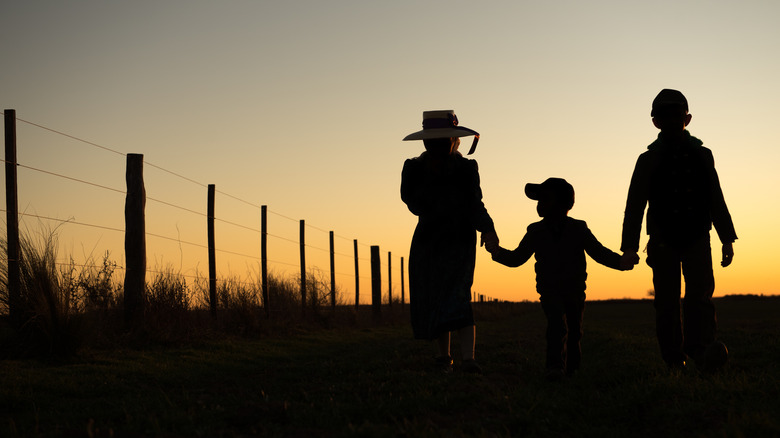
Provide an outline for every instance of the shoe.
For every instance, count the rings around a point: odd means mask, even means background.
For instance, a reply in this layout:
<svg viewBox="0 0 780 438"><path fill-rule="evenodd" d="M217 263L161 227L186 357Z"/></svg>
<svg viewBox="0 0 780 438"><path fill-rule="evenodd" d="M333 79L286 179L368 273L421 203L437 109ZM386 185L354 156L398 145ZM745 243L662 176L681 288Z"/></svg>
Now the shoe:
<svg viewBox="0 0 780 438"><path fill-rule="evenodd" d="M451 356L441 356L435 358L434 363L435 368L442 371L446 374L453 372L453 360Z"/></svg>
<svg viewBox="0 0 780 438"><path fill-rule="evenodd" d="M722 369L728 363L728 349L724 343L716 340L706 347L702 353L695 360L697 366L702 372L709 373L713 373Z"/></svg>
<svg viewBox="0 0 780 438"><path fill-rule="evenodd" d="M467 373L476 374L482 374L482 368L478 365L474 359L468 359L463 361L462 368L463 372Z"/></svg>

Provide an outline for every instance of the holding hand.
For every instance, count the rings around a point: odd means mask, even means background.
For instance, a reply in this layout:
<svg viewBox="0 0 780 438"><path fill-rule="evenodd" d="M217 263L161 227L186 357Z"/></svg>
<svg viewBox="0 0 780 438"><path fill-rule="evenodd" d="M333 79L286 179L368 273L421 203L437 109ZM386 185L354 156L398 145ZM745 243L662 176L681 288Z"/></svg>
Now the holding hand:
<svg viewBox="0 0 780 438"><path fill-rule="evenodd" d="M623 252L620 261L620 270L632 270L635 265L639 263L640 258L636 252L632 252Z"/></svg>
<svg viewBox="0 0 780 438"><path fill-rule="evenodd" d="M499 247L499 239L495 231L485 232L481 233L481 237L480 246L485 246L486 250L492 254L497 251L498 251Z"/></svg>

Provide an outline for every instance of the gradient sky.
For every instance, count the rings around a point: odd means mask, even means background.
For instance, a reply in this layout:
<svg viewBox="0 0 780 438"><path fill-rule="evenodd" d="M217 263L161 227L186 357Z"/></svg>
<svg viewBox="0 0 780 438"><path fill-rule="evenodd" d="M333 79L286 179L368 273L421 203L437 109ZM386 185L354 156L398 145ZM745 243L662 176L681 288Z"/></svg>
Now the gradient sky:
<svg viewBox="0 0 780 438"><path fill-rule="evenodd" d="M688 98L693 119L688 129L712 150L738 235L733 266L723 270L716 261L716 294L780 294L775 250L780 246L778 186L780 98L780 3L773 1L487 1L483 2L251 1L141 1L3 2L0 6L0 106L17 111L17 117L124 153L144 153L145 161L251 203L268 205L271 270L296 273L298 218L307 221L307 264L320 266L327 277L328 230L335 230L338 280L347 297L354 293L352 238L360 241L361 258L368 258L368 245L380 245L383 256L406 257L416 220L399 198L400 173L404 160L422 152L422 142L401 142L404 135L420 129L423 110L454 108L462 124L483 134L477 151L485 203L495 222L503 247L514 248L536 216L535 203L522 195L522 186L554 176L566 178L575 188L577 201L570 216L585 220L603 244L618 251L626 192L636 158L657 135L649 116L651 100L663 88L680 89ZM124 229L123 195L20 167L20 208L26 213ZM21 122L17 126L20 164L124 190L124 157ZM482 249L478 254L474 292L508 300L537 300L532 261L514 270L494 263ZM645 297L653 285L644 261L630 273L608 270L589 259L588 297L592 299ZM59 227L61 257L101 257L106 250L123 265L122 233L68 224ZM147 203L147 232L205 245L205 217L151 201ZM145 170L147 196L205 213L206 188L148 166ZM186 274L207 272L207 253L199 247L149 237L149 268L171 267ZM221 249L241 254L259 253L258 233L218 222L217 241ZM218 194L217 218L259 230L259 209ZM220 273L244 277L256 270L257 260L218 253ZM34 230L49 222L24 217L22 225ZM713 232L713 253L719 261L720 244ZM361 279L363 297L369 294L369 280Z"/></svg>

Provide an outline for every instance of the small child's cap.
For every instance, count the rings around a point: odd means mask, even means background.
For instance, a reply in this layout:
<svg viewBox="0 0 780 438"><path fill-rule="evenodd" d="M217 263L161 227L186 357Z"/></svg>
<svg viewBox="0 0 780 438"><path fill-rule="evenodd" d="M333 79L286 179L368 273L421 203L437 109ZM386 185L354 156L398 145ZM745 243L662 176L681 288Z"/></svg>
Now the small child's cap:
<svg viewBox="0 0 780 438"><path fill-rule="evenodd" d="M528 183L525 187L525 192L528 198L539 201L544 194L551 194L561 201L567 204L567 209L571 209L574 204L575 195L573 186L564 179L560 178L552 177L540 184Z"/></svg>
<svg viewBox="0 0 780 438"><path fill-rule="evenodd" d="M687 115L689 109L687 100L683 94L680 91L671 89L663 89L655 98L652 103L651 116L654 117L658 115L666 109L673 108L682 108Z"/></svg>

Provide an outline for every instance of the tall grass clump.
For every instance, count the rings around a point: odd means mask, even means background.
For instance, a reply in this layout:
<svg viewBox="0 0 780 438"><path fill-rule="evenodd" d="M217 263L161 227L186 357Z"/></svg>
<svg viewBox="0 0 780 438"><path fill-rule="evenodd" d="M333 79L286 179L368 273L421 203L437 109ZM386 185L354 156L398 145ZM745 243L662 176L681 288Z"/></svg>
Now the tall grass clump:
<svg viewBox="0 0 780 438"><path fill-rule="evenodd" d="M172 317L176 318L180 317L188 312L190 308L190 301L187 283L185 277L169 268L158 272L146 286L145 305L148 314L152 315L159 314L166 317Z"/></svg>
<svg viewBox="0 0 780 438"><path fill-rule="evenodd" d="M34 239L30 233L20 236L20 294L15 320L11 322L18 335L17 343L12 348L25 355L64 356L73 355L83 343L85 334L82 315L77 313L74 304L71 286L63 278L57 268L57 248L58 244L56 230L38 233ZM1 300L9 307L8 278L7 240L1 239L0 244L2 248L2 266L0 270L4 287Z"/></svg>
<svg viewBox="0 0 780 438"><path fill-rule="evenodd" d="M120 279L116 279L117 263L111 260L108 250L99 262L90 255L83 264L79 265L71 257L68 264L63 266L59 272L61 287L70 297L71 314L79 315L85 330L85 343L94 345L113 344L117 334L122 329L121 316L123 297L123 291Z"/></svg>
<svg viewBox="0 0 780 438"><path fill-rule="evenodd" d="M299 278L293 277L286 277L276 274L269 274L268 279L268 303L263 303L269 307L270 315L275 315L286 314L290 315L299 313L301 308L300 282Z"/></svg>
<svg viewBox="0 0 780 438"><path fill-rule="evenodd" d="M246 282L236 277L231 277L226 279L218 281L217 288L218 305L223 316L222 320L222 327L232 333L243 335L258 333L264 313L262 307L262 285L254 282Z"/></svg>
<svg viewBox="0 0 780 438"><path fill-rule="evenodd" d="M99 312L104 313L119 306L122 295L121 287L114 277L117 267L117 263L111 260L109 252L105 252L101 261L97 264L90 255L83 265L77 265L71 257L69 265L61 271L63 283L68 290L72 298L74 310L85 313Z"/></svg>
<svg viewBox="0 0 780 438"><path fill-rule="evenodd" d="M307 299L310 305L316 309L331 307L332 303L331 290L331 284L329 278L324 271L318 268L311 268L307 274L306 282L307 286ZM336 287L335 296L335 302L337 306L347 304L342 294Z"/></svg>
<svg viewBox="0 0 780 438"><path fill-rule="evenodd" d="M144 302L144 323L146 327L146 333L159 341L171 341L189 337L191 330L195 328L190 317L191 303L188 284L185 277L170 267L157 271L153 277L146 284Z"/></svg>

